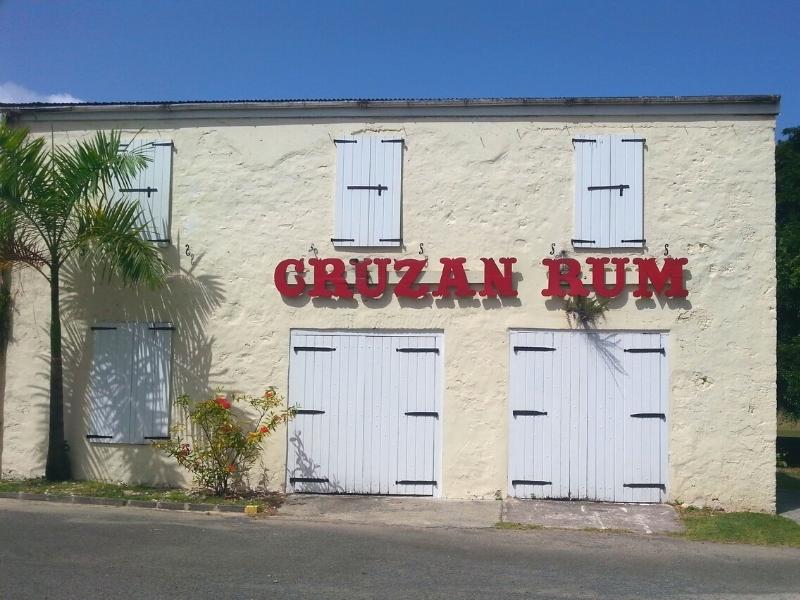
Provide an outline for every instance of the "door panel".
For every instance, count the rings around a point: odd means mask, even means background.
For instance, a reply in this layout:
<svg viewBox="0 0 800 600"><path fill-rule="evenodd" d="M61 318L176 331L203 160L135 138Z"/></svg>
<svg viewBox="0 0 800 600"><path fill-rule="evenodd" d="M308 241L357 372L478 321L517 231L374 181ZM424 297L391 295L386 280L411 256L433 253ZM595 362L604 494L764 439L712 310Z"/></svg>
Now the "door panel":
<svg viewBox="0 0 800 600"><path fill-rule="evenodd" d="M289 403L301 407L298 416L290 425L287 467L290 490L299 492L430 495L436 490L436 464L441 358L439 353L440 337L433 335L392 335L292 332Z"/></svg>
<svg viewBox="0 0 800 600"><path fill-rule="evenodd" d="M552 331L519 331L511 334L510 376L509 493L519 497L586 499L613 501L658 502L666 499L667 454L666 407L666 334L653 333Z"/></svg>

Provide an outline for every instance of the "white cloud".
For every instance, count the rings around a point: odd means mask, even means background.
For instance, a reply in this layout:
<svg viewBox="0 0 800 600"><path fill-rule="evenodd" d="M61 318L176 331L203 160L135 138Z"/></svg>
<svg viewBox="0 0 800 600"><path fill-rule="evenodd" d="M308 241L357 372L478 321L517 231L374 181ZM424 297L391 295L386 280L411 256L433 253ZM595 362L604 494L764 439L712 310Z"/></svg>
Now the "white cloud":
<svg viewBox="0 0 800 600"><path fill-rule="evenodd" d="M79 103L84 101L67 93L47 94L41 94L12 82L0 83L0 103L7 103L11 104L18 103L42 102L51 103Z"/></svg>

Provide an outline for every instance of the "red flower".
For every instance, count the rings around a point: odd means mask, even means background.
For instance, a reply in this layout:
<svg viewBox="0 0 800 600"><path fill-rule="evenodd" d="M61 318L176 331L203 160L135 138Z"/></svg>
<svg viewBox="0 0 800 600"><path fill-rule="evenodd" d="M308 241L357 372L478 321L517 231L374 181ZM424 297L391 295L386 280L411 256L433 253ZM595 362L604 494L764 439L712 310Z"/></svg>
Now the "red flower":
<svg viewBox="0 0 800 600"><path fill-rule="evenodd" d="M223 396L218 396L215 400L216 403L222 408L227 410L231 408L231 403Z"/></svg>
<svg viewBox="0 0 800 600"><path fill-rule="evenodd" d="M227 471L231 473L235 472L237 470L235 465L233 464L229 464L227 467Z"/></svg>
<svg viewBox="0 0 800 600"><path fill-rule="evenodd" d="M275 396L275 391L271 389L266 391L265 395L267 398L271 398Z"/></svg>
<svg viewBox="0 0 800 600"><path fill-rule="evenodd" d="M265 425L263 425L259 428L259 432L263 434L266 434L269 430L269 428Z"/></svg>

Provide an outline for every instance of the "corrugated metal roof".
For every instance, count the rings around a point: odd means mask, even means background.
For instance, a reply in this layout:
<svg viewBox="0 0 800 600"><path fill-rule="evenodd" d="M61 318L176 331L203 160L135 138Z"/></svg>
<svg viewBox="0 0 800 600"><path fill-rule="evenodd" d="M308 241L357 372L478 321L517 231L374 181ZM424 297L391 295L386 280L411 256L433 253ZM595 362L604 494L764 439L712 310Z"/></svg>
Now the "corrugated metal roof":
<svg viewBox="0 0 800 600"><path fill-rule="evenodd" d="M0 103L0 107L9 108L28 108L74 106L159 106L201 104L205 105L256 104L303 104L322 105L332 103L347 103L360 104L364 103L397 104L407 105L412 104L424 105L429 104L492 104L515 105L540 104L628 104L745 103L775 103L780 101L780 95L761 94L763 95L712 95L690 96L633 96L611 97L486 97L467 98L451 97L427 98L307 98L204 100L111 101L103 102L53 103L36 102L26 103Z"/></svg>

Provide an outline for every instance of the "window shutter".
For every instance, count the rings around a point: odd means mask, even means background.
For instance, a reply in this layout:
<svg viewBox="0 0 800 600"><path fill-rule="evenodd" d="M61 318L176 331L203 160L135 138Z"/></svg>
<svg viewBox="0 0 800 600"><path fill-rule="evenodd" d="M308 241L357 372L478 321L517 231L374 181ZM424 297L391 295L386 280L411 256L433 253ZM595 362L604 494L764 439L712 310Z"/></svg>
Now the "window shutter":
<svg viewBox="0 0 800 600"><path fill-rule="evenodd" d="M399 246L401 242L400 222L401 218L402 173L402 140L381 136L361 136L345 136L335 140L337 151L336 215L333 243L338 247L362 247Z"/></svg>
<svg viewBox="0 0 800 600"><path fill-rule="evenodd" d="M601 248L640 247L644 244L643 217L643 140L620 135L594 135L574 137L575 156L575 236L572 241L575 248Z"/></svg>
<svg viewBox="0 0 800 600"><path fill-rule="evenodd" d="M149 443L155 440L169 437L172 341L173 326L168 323L150 323L138 325L134 345L132 395L132 412L133 418L131 436L131 443Z"/></svg>
<svg viewBox="0 0 800 600"><path fill-rule="evenodd" d="M371 226L369 246L382 246L397 247L401 245L401 207L402 185L402 158L404 141L398 138L382 137L373 139L375 154L372 162L373 168L372 179L375 185L379 185L389 189L383 189L380 195L375 191L371 191Z"/></svg>
<svg viewBox="0 0 800 600"><path fill-rule="evenodd" d="M140 152L151 160L126 186L119 186L117 190L123 198L136 202L140 208L140 223L144 228L142 234L147 241L170 243L170 217L172 146L172 141L145 141L136 139L123 146L126 150Z"/></svg>
<svg viewBox="0 0 800 600"><path fill-rule="evenodd" d="M123 324L101 324L92 327L92 363L90 371L88 392L89 426L87 437L91 442L110 443L123 443L129 441L132 349L133 331L130 327Z"/></svg>
<svg viewBox="0 0 800 600"><path fill-rule="evenodd" d="M572 141L575 147L575 236L572 241L575 248L588 247L606 247L609 203L610 194L608 189L595 190L595 188L609 185L608 137L600 135L594 136L580 136Z"/></svg>
<svg viewBox="0 0 800 600"><path fill-rule="evenodd" d="M642 247L644 243L643 214L643 162L644 140L632 136L612 135L610 141L611 180L613 184L630 186L623 190L622 196L612 192L612 203L613 211L610 223L610 247Z"/></svg>

